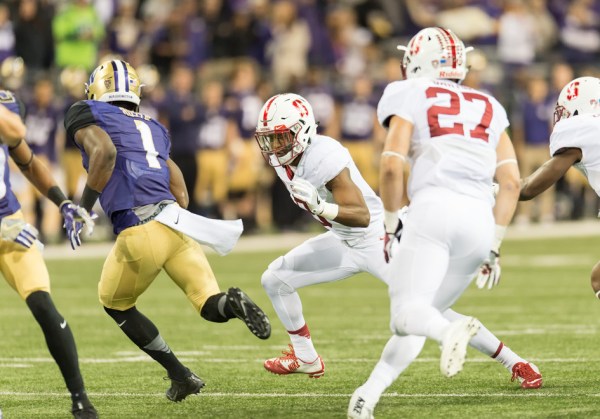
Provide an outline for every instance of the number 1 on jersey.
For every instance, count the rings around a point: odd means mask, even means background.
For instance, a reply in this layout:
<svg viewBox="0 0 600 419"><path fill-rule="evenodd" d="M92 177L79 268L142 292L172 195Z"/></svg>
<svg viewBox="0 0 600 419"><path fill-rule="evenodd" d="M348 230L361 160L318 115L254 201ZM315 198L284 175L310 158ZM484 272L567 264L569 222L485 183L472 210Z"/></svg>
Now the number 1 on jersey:
<svg viewBox="0 0 600 419"><path fill-rule="evenodd" d="M160 163L157 158L158 154L155 147L153 142L152 133L149 127L145 122L138 120L134 120L137 129L140 133L143 145L143 147L146 152L146 158L150 168L161 168Z"/></svg>

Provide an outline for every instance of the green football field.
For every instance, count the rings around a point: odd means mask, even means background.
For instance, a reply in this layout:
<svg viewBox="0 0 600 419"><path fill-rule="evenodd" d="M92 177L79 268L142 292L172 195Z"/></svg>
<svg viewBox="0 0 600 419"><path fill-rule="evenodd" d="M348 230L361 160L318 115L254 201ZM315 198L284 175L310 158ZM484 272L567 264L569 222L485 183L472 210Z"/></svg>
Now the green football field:
<svg viewBox="0 0 600 419"><path fill-rule="evenodd" d="M96 285L102 264L101 259L48 261L55 301L73 329L79 350L81 366L90 396L102 418L344 418L351 392L367 378L389 336L387 292L383 284L365 274L332 284L301 289L306 318L316 346L326 364L326 375L317 381L303 376L282 377L269 374L261 367L264 358L277 356L289 341L260 285L260 274L269 262L282 252L235 253L226 257L209 256L223 289L235 284L245 290L271 317L274 332L268 341L257 340L239 320L223 324L208 323L195 313L181 291L162 274L139 302L138 308L154 321L174 352L207 383L202 393L175 405L163 396L169 384L161 367L135 347L104 312L96 298ZM507 241L503 247L503 277L499 289L481 291L472 286L454 307L460 312L476 316L511 348L540 367L545 381L541 390L523 390L510 381L510 374L498 363L470 349L464 371L449 380L439 374L439 348L429 341L420 357L383 396L374 414L377 418L420 417L600 417L600 381L599 328L600 301L595 299L589 284L589 271L600 256L600 239L576 238L527 241ZM69 418L70 401L56 365L51 360L38 327L25 305L4 281L0 285L0 405L5 418Z"/></svg>

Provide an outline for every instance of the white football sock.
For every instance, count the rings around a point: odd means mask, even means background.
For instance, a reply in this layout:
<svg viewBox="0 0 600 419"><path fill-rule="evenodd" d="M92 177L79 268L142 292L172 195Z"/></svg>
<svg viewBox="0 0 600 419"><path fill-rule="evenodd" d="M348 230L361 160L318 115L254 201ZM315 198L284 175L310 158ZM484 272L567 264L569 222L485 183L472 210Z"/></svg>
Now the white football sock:
<svg viewBox="0 0 600 419"><path fill-rule="evenodd" d="M309 336L308 338L299 334L289 333L290 339L293 346L296 357L303 361L308 363L312 363L318 356L318 354L313 345L312 340ZM308 331L308 328L305 329Z"/></svg>
<svg viewBox="0 0 600 419"><path fill-rule="evenodd" d="M386 344L379 360L369 378L360 388L360 394L368 403L374 407L377 403L381 395L413 361L421 351L425 342L426 338L419 336L399 336L393 335Z"/></svg>
<svg viewBox="0 0 600 419"><path fill-rule="evenodd" d="M491 357L499 362L509 370L512 372L512 367L518 362L527 362L502 343L492 332L485 327L482 324L478 332L470 341L470 346L482 353ZM465 316L450 309L448 309L443 313L444 317L451 321L453 321L465 317Z"/></svg>
<svg viewBox="0 0 600 419"><path fill-rule="evenodd" d="M506 346L500 341L501 348L500 346L496 349L499 350L497 355L491 357L499 362L511 372L513 367L516 363L521 362L527 363L527 361L522 358L517 354L513 352L510 348Z"/></svg>

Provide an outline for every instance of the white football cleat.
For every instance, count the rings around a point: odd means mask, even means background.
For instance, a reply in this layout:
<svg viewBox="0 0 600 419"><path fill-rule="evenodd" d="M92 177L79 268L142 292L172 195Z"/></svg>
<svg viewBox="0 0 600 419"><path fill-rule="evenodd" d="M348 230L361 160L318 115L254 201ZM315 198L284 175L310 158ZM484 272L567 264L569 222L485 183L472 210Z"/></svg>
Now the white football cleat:
<svg viewBox="0 0 600 419"><path fill-rule="evenodd" d="M324 364L321 357L319 356L313 361L309 363L303 361L296 357L293 347L290 343L288 348L290 349L282 351L284 356L269 359L264 362L264 368L272 373L279 375L286 375L296 373L301 373L306 374L311 378L319 378L324 375Z"/></svg>
<svg viewBox="0 0 600 419"><path fill-rule="evenodd" d="M466 317L452 322L445 333L442 345L442 350L440 362L440 369L442 374L447 377L452 377L462 371L466 356L467 347L471 339L478 331L481 326L480 322L475 317Z"/></svg>
<svg viewBox="0 0 600 419"><path fill-rule="evenodd" d="M361 396L359 392L360 388L358 388L352 395L349 403L347 415L348 419L374 419L373 412L375 407L367 402L366 399Z"/></svg>

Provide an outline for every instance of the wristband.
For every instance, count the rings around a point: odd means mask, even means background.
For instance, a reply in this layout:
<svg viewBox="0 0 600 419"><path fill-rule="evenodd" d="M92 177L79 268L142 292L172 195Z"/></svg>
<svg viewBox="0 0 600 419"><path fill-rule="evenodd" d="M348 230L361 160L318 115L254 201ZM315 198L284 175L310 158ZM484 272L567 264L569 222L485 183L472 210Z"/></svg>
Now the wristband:
<svg viewBox="0 0 600 419"><path fill-rule="evenodd" d="M600 299L600 291L598 291L595 293L596 297Z"/></svg>
<svg viewBox="0 0 600 419"><path fill-rule="evenodd" d="M396 211L389 211L385 210L384 213L384 222L386 233L395 233L398 227L399 221L398 212Z"/></svg>
<svg viewBox="0 0 600 419"><path fill-rule="evenodd" d="M339 211L339 207L337 204L329 203L325 202L323 205L323 210L318 214L317 215L324 218L328 220L334 220L337 216Z"/></svg>
<svg viewBox="0 0 600 419"><path fill-rule="evenodd" d="M497 225L496 223L495 228L495 235L493 244L492 249L493 250L497 253L499 253L499 249L502 241L505 235L507 227L505 226Z"/></svg>
<svg viewBox="0 0 600 419"><path fill-rule="evenodd" d="M46 194L47 198L60 208L62 205L64 201L68 201L68 198L67 198L59 187L55 185L50 188Z"/></svg>
<svg viewBox="0 0 600 419"><path fill-rule="evenodd" d="M80 205L89 212L91 211L101 193L96 191L91 188L86 184L80 201Z"/></svg>

